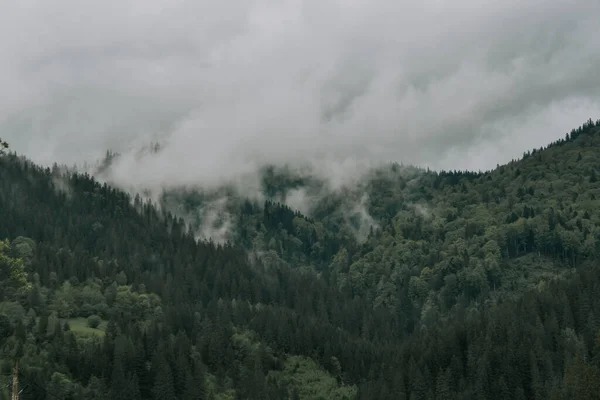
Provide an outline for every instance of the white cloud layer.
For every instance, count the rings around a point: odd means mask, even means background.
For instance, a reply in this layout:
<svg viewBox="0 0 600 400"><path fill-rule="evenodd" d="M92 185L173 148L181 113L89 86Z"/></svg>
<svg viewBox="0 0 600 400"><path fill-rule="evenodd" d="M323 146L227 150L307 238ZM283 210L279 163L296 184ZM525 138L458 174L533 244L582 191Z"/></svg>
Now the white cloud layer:
<svg viewBox="0 0 600 400"><path fill-rule="evenodd" d="M593 0L379 0L232 0L210 1L184 0L24 0L3 2L0 15L0 134L13 148L39 162L79 163L97 159L108 148L121 151L146 145L152 140L166 143L158 157L124 157L115 170L115 178L126 184L209 183L236 178L260 164L312 162L332 174L351 174L363 163L393 161L453 169L487 169L521 155L524 150L548 144L588 118L600 119L600 3Z"/></svg>

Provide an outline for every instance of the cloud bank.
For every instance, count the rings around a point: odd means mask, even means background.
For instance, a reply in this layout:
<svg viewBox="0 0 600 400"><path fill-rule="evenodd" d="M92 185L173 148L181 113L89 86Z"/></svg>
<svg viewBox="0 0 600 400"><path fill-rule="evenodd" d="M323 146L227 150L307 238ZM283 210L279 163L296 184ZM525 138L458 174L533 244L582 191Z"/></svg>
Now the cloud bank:
<svg viewBox="0 0 600 400"><path fill-rule="evenodd" d="M225 179L245 180L244 174L265 163L313 164L326 174L353 176L364 165L392 161L449 169L487 169L521 155L524 150L548 144L588 118L600 118L600 2L587 0L491 0L484 3L473 0L224 0L216 2L185 0L54 0L6 1L0 14L0 134L17 151L40 163L80 163L100 158L107 148L126 153L113 171L116 182L139 185L217 183ZM155 140L164 145L159 155L140 157L126 151L146 145Z"/></svg>

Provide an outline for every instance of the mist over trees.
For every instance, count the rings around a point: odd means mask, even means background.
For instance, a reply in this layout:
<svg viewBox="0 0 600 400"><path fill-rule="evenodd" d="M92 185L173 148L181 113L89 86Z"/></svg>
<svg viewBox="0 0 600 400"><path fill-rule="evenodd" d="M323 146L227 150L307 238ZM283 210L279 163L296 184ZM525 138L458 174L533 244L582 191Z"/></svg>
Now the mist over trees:
<svg viewBox="0 0 600 400"><path fill-rule="evenodd" d="M417 400L502 399L596 399L600 392L600 189L600 121L589 120L557 141L488 172L434 171L392 164L373 171L355 187L312 197L306 214L291 207L282 195L293 190L320 193L319 181L295 176L293 170L268 170L262 182L264 202L223 191L216 194L187 190L165 192L157 203L99 182L89 174L38 166L12 153L0 156L0 399L8 398L13 365L19 360L22 399L397 399ZM221 210L230 220L229 236L222 242L197 239L195 229L203 223L202 207L216 200L210 196L224 199Z"/></svg>

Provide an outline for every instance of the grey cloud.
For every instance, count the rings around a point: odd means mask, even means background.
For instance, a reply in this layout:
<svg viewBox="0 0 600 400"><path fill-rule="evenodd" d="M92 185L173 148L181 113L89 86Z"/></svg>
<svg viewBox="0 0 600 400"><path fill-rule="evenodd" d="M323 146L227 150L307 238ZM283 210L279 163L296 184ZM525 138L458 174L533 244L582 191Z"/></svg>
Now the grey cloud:
<svg viewBox="0 0 600 400"><path fill-rule="evenodd" d="M494 0L483 3L474 1L310 0L228 0L213 2L152 0L58 1L31 0L3 5L0 22L0 134L17 150L42 163L92 161L109 148L127 153L114 170L112 178L124 184L146 185L216 183L224 179L242 181L262 163L310 163L336 179L355 175L361 165L392 161L442 168L487 169L555 139L588 118L600 118L600 3L589 0ZM128 152L152 141L165 142L164 150L157 156L140 158Z"/></svg>

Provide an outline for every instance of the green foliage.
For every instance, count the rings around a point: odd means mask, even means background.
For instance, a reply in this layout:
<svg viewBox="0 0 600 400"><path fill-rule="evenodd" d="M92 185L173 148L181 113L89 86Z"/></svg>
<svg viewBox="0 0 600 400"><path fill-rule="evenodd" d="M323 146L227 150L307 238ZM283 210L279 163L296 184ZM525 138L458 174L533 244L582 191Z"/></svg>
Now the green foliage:
<svg viewBox="0 0 600 400"><path fill-rule="evenodd" d="M95 329L97 329L101 323L102 321L100 317L96 315L92 315L87 318L87 324L90 328Z"/></svg>
<svg viewBox="0 0 600 400"><path fill-rule="evenodd" d="M23 260L19 258L10 257L11 248L8 240L0 240L0 284L3 288L0 292L10 292L9 289L12 289L18 292L25 292L31 289L31 285L27 279L27 274Z"/></svg>
<svg viewBox="0 0 600 400"><path fill-rule="evenodd" d="M34 253L36 249L35 243L32 239L20 236L11 243L11 247L15 253L17 258L23 259L28 265L34 257Z"/></svg>
<svg viewBox="0 0 600 400"><path fill-rule="evenodd" d="M0 340L6 339L12 335L13 329L11 322L9 318L6 314L2 313L0 313Z"/></svg>

